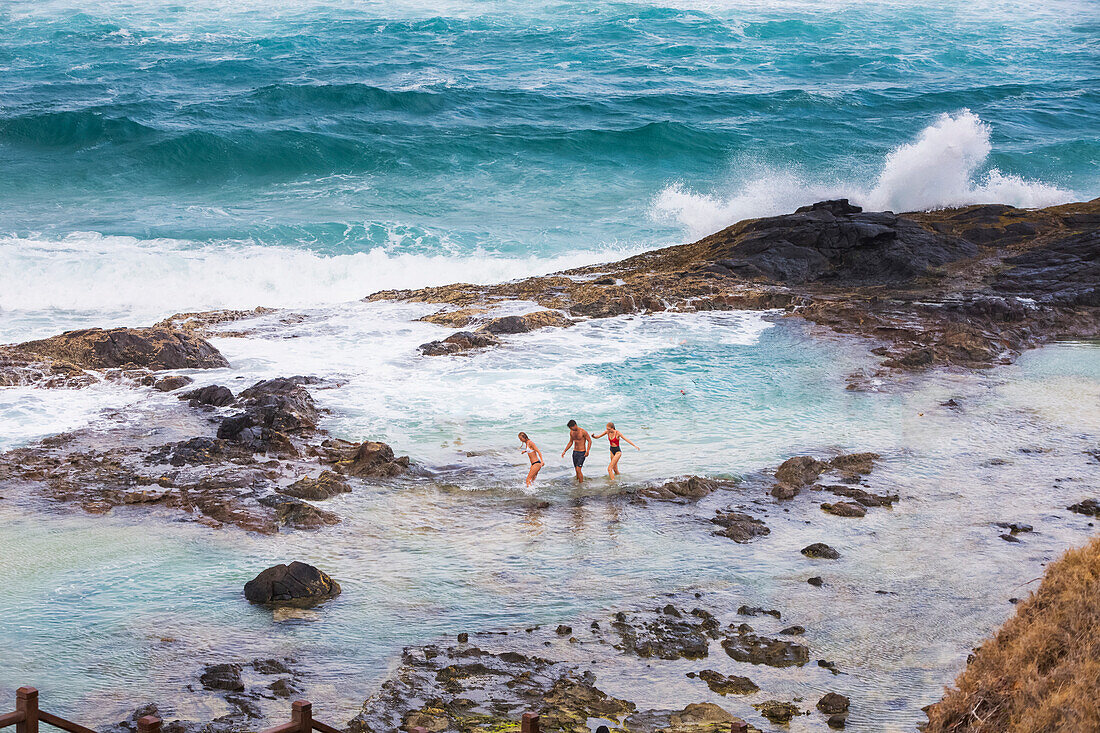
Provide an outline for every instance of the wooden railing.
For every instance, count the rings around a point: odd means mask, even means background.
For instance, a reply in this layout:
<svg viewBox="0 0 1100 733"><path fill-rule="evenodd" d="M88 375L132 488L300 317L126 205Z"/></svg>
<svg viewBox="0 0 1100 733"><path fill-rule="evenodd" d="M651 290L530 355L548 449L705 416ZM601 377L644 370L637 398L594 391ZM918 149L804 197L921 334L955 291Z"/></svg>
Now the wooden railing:
<svg viewBox="0 0 1100 733"><path fill-rule="evenodd" d="M17 733L39 733L39 723L44 723L69 733L98 733L91 729L39 709L39 694L37 688L21 687L16 692L16 709L12 713L0 714L0 729L15 725ZM292 702L291 721L266 729L261 733L311 733L316 730L322 733L344 733L340 729L312 718L312 703L306 701ZM149 715L136 720L138 733L161 733L162 720L158 717ZM538 714L528 712L521 716L521 733L540 733L540 719ZM747 733L748 727L745 722L737 720L731 724L731 733ZM408 733L429 733L425 727L412 727Z"/></svg>

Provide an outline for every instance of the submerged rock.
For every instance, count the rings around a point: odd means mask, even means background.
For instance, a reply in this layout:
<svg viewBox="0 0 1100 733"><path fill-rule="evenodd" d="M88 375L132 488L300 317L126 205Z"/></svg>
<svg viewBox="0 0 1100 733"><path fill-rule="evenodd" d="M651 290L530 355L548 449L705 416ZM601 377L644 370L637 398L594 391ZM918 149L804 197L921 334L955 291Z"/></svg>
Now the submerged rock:
<svg viewBox="0 0 1100 733"><path fill-rule="evenodd" d="M703 609L695 609L688 615L667 613L663 610L657 611L649 620L628 617L625 613L618 613L610 626L620 635L623 650L644 658L655 657L663 659L677 659L681 658L698 659L708 656L710 639L718 638L719 623L715 617Z"/></svg>
<svg viewBox="0 0 1100 733"><path fill-rule="evenodd" d="M788 640L783 640L766 637L747 632L728 636L722 640L721 645L728 655L736 661L778 667L803 666L809 662L809 651L807 647Z"/></svg>
<svg viewBox="0 0 1100 733"><path fill-rule="evenodd" d="M287 605L299 607L309 607L336 596L341 592L340 585L322 571L311 565L296 561L286 565L276 565L265 570L244 586L245 597L252 603L267 605Z"/></svg>
<svg viewBox="0 0 1100 733"><path fill-rule="evenodd" d="M714 670L703 670L698 673L698 677L707 684L710 690L722 695L733 694L743 695L757 692L760 688L747 677L732 675L728 677Z"/></svg>
<svg viewBox="0 0 1100 733"><path fill-rule="evenodd" d="M171 392L182 388L192 383L194 380L190 377L182 375L170 375L157 380L152 385L155 390L163 392Z"/></svg>
<svg viewBox="0 0 1100 733"><path fill-rule="evenodd" d="M821 509L825 512L839 517L860 518L865 516L867 511L864 507L858 504L849 502L836 502L834 503L821 503Z"/></svg>
<svg viewBox="0 0 1100 733"><path fill-rule="evenodd" d="M560 311L543 310L522 315L507 316L494 319L485 324L480 330L493 334L511 334L524 333L546 327L565 327L571 325L575 322Z"/></svg>
<svg viewBox="0 0 1100 733"><path fill-rule="evenodd" d="M1100 501L1090 498L1068 507L1070 511L1088 516L1100 517Z"/></svg>
<svg viewBox="0 0 1100 733"><path fill-rule="evenodd" d="M788 722L794 717L803 713L797 706L792 703L774 700L768 700L761 703L752 704L757 709L763 717L767 718L771 722L777 724L783 724Z"/></svg>
<svg viewBox="0 0 1100 733"><path fill-rule="evenodd" d="M796 456L785 461L775 470L776 479L782 484L794 488L801 488L814 482L824 472L830 468L828 464L809 456Z"/></svg>
<svg viewBox="0 0 1100 733"><path fill-rule="evenodd" d="M646 488L640 491L640 495L650 498L667 501L695 501L702 498L719 489L732 487L733 482L714 479L698 476L689 476L684 478L669 481L659 486Z"/></svg>
<svg viewBox="0 0 1100 733"><path fill-rule="evenodd" d="M245 687L241 678L242 667L240 664L229 663L210 665L206 666L199 679L204 688L212 690L235 691L244 691Z"/></svg>
<svg viewBox="0 0 1100 733"><path fill-rule="evenodd" d="M746 543L757 537L769 534L770 530L762 521L747 514L739 512L716 510L716 515L709 521L722 527L713 534L731 539L739 543Z"/></svg>
<svg viewBox="0 0 1100 733"><path fill-rule="evenodd" d="M291 497L276 494L260 498L259 503L275 510L275 519L278 525L298 529L313 530L339 523L339 517L331 512L319 509L304 501Z"/></svg>

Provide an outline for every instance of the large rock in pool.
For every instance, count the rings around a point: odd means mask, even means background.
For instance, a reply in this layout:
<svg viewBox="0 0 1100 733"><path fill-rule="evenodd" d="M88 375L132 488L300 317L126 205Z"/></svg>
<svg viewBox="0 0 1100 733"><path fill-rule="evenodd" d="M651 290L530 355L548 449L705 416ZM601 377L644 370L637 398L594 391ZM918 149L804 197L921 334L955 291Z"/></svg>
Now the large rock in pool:
<svg viewBox="0 0 1100 733"><path fill-rule="evenodd" d="M119 328L107 329L95 328L70 331L50 338L20 344L16 349L39 357L67 362L85 369L103 369L121 367L143 367L151 370L220 368L228 366L228 361L209 342L190 333L162 326L155 326L150 328Z"/></svg>
<svg viewBox="0 0 1100 733"><path fill-rule="evenodd" d="M308 607L337 596L341 591L340 585L325 573L313 566L295 561L287 565L276 565L265 570L244 586L245 597L252 603L268 605L286 605L300 607Z"/></svg>

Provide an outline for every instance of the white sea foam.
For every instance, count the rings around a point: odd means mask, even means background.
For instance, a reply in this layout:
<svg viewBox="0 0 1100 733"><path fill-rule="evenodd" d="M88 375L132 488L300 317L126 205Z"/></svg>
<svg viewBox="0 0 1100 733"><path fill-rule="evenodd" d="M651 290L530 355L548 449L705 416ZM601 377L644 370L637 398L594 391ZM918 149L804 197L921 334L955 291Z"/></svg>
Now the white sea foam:
<svg viewBox="0 0 1100 733"><path fill-rule="evenodd" d="M789 212L802 205L825 199L844 197L868 209L902 211L924 210L980 203L1005 203L1026 208L1047 206L1074 200L1073 192L1045 183L1025 179L993 169L982 173L992 149L991 128L968 109L940 116L934 123L923 129L915 141L897 147L887 156L873 185L859 182L826 182L810 180L790 171L755 171L730 195L698 193L675 183L659 193L650 210L656 219L680 223L691 236L703 236L743 219Z"/></svg>
<svg viewBox="0 0 1100 733"><path fill-rule="evenodd" d="M307 307L351 301L382 289L419 287L459 282L493 283L626 256L630 250L588 250L550 257L532 255L520 257L474 253L467 255L429 255L394 252L379 248L353 254L326 256L304 249L235 244L205 245L170 239L148 240L79 232L60 239L6 237L0 240L0 272L6 273L0 293L0 310L23 311L104 311L127 314L130 319L147 320L183 310L256 307Z"/></svg>

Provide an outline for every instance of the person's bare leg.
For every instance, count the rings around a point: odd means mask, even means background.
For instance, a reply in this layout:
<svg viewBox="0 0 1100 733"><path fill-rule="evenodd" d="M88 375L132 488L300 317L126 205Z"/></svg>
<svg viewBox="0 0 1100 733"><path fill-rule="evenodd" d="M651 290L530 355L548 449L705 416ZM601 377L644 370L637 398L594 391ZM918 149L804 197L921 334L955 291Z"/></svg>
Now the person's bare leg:
<svg viewBox="0 0 1100 733"><path fill-rule="evenodd" d="M537 475L541 467L538 463L534 465L532 465L527 476L526 481L526 486L530 486L533 482Z"/></svg>
<svg viewBox="0 0 1100 733"><path fill-rule="evenodd" d="M584 478L581 467L575 467L577 482L583 482Z"/></svg>
<svg viewBox="0 0 1100 733"><path fill-rule="evenodd" d="M615 454L612 459L609 468L615 475L619 475L620 473L617 467L622 454L621 452Z"/></svg>

